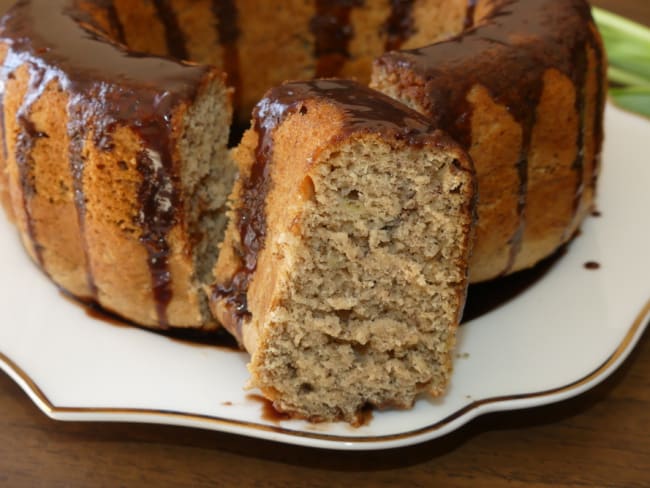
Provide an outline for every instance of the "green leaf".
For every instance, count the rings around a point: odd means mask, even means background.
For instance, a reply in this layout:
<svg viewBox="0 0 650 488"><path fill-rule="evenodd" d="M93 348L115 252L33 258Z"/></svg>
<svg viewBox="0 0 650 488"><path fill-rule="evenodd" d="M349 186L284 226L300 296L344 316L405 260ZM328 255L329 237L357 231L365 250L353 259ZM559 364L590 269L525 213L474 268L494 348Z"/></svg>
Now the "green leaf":
<svg viewBox="0 0 650 488"><path fill-rule="evenodd" d="M623 69L610 65L608 69L608 76L609 80L615 83L622 85L641 86L645 86L650 87L650 81L637 74L628 72Z"/></svg>
<svg viewBox="0 0 650 488"><path fill-rule="evenodd" d="M608 11L596 7L592 7L593 16L600 29L608 30L612 32L621 34L625 37L641 44L646 43L650 46L650 29L643 25Z"/></svg>
<svg viewBox="0 0 650 488"><path fill-rule="evenodd" d="M650 87L627 87L625 88L612 88L609 92L616 104L627 110L633 111L641 114L650 117Z"/></svg>
<svg viewBox="0 0 650 488"><path fill-rule="evenodd" d="M603 38L609 60L608 76L610 81L623 87L611 88L609 92L616 103L628 110L634 111L650 117L650 28L602 9L594 7L592 10L594 18Z"/></svg>

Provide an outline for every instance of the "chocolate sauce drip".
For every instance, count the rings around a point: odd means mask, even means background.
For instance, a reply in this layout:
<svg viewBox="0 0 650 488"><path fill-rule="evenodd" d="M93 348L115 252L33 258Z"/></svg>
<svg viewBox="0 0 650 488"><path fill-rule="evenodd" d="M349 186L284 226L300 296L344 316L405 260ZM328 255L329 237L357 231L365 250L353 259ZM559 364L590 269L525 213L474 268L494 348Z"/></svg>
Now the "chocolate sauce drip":
<svg viewBox="0 0 650 488"><path fill-rule="evenodd" d="M2 79L2 87L0 90L0 123L1 137L2 139L0 147L2 151L3 167L7 164L8 151L7 146L7 133L4 114L4 86L5 81Z"/></svg>
<svg viewBox="0 0 650 488"><path fill-rule="evenodd" d="M34 170L34 164L31 153L38 139L48 136L44 132L38 131L29 117L33 105L37 99L33 94L39 85L45 86L50 80L42 69L35 68L30 71L30 80L25 98L16 115L16 119L19 129L17 136L15 148L15 157L19 180L22 191L22 200L25 217L26 234L31 242L36 260L44 271L45 265L42 246L39 242L32 210L32 200L37 194ZM11 60L11 53L7 53L7 58Z"/></svg>
<svg viewBox="0 0 650 488"><path fill-rule="evenodd" d="M431 102L425 109L435 126L448 131L469 150L471 141L471 106L466 99L469 90L476 85L484 86L496 102L504 106L522 128L522 147L517 167L520 182L518 195L517 208L520 223L510 240L511 250L508 265L504 273L510 269L520 250L524 230L527 187L528 155L536 111L542 91L543 73L550 68L556 68L573 80L575 52L596 41L587 23L592 22L589 5L583 0L568 0L559 5L557 0L504 1L485 19L471 29L450 40L417 49L384 54L378 61L379 65L411 70L424 82ZM494 60L499 60L499 66L495 67Z"/></svg>
<svg viewBox="0 0 650 488"><path fill-rule="evenodd" d="M240 35L240 30L238 24L238 12L235 0L213 0L212 4L212 8L216 21L216 27L220 43L223 50L223 69L227 74L228 84L235 89L233 103L235 113L241 104L240 95L241 81L239 55L237 42Z"/></svg>
<svg viewBox="0 0 650 488"><path fill-rule="evenodd" d="M141 206L136 220L142 229L141 243L148 251L153 293L160 324L167 325L166 309L171 297L171 277L167 262L170 246L167 240L168 233L179 221L173 209L180 205L177 170L174 166L169 137L176 108L195 99L198 87L212 68L180 63L162 58L130 53L83 28L79 20L82 16L74 7L74 0L24 0L18 2L3 19L0 36L9 49L4 64L4 79L20 66L27 65L32 73L32 81L17 117L22 129L16 145L16 159L22 172L21 183L25 192L27 213L29 218L29 199L34 190L33 176L30 172L31 150L39 134L33 130L28 118L31 103L39 98L49 81L56 78L62 89L68 93L71 101L70 117L78 117L75 107L80 106L90 114L88 130L96 136L92 140L98 150L109 151L113 148L111 134L118 127L126 127L140 135L142 146L137 162L140 173L153 175L155 183L143 182L138 194ZM73 179L81 183L86 166L82 158L70 160ZM76 183L75 198L81 221L85 220L83 186ZM79 122L72 120L70 130ZM73 155L78 149L75 145L72 149ZM32 239L37 242L32 228Z"/></svg>
<svg viewBox="0 0 650 488"><path fill-rule="evenodd" d="M86 270L86 282L92 299L97 300L98 291L92 271L86 232L86 200L83 188L83 176L85 165L85 160L82 154L88 132L88 125L90 121L90 113L84 108L81 97L75 96L70 99L68 106L68 124L67 129L69 140L69 162L73 185L73 198L76 210L79 230L79 236L84 254L84 259Z"/></svg>
<svg viewBox="0 0 650 488"><path fill-rule="evenodd" d="M106 10L109 22L113 29L115 35L114 39L118 42L122 44L126 44L126 37L123 26L121 22L116 8L113 1L109 1L107 7L106 5Z"/></svg>
<svg viewBox="0 0 650 488"><path fill-rule="evenodd" d="M314 55L317 60L315 77L328 77L338 75L345 62L351 57L348 50L350 40L354 36L353 28L350 22L350 15L352 9L363 5L363 0L315 0L315 13L310 22L310 30L315 38L315 44Z"/></svg>
<svg viewBox="0 0 650 488"><path fill-rule="evenodd" d="M536 120L536 111L532 110L523 120L518 120L522 128L522 141L519 159L517 163L517 171L519 182L517 205L516 209L518 218L518 226L509 242L510 246L508 261L502 274L504 275L511 271L521 250L525 228L525 214L527 198L528 180L528 161L532 140L532 135ZM538 84L532 84L533 93L530 99L537 100L536 104L539 103L543 86L541 78Z"/></svg>
<svg viewBox="0 0 650 488"><path fill-rule="evenodd" d="M385 44L385 51L398 50L408 38L415 33L414 20L412 14L414 0L391 0L391 12L384 27L387 36Z"/></svg>
<svg viewBox="0 0 650 488"><path fill-rule="evenodd" d="M169 0L154 0L153 2L159 17L164 26L167 46L167 51L173 58L185 60L190 58L185 45L185 37L181 29L175 12Z"/></svg>
<svg viewBox="0 0 650 488"><path fill-rule="evenodd" d="M168 141L166 137L161 141L149 139L147 146L155 148L158 142L163 147L142 150L137 155L137 169L142 175L141 183L138 192L138 199L142 208L138 217L138 223L142 229L140 240L146 248L148 255L148 262L151 273L152 283L152 289L159 325L169 327L166 310L173 296L171 273L168 266L168 259L171 252L167 237L172 228L176 225L177 221L176 211L179 200L171 175L173 171L169 148L164 147ZM160 136L160 132L154 129L153 133Z"/></svg>
<svg viewBox="0 0 650 488"><path fill-rule="evenodd" d="M245 399L259 403L261 405L262 411L261 418L266 421L278 424L282 421L290 420L292 415L276 410L272 401L258 394L247 394Z"/></svg>
<svg viewBox="0 0 650 488"><path fill-rule="evenodd" d="M467 300L464 310L461 323L463 324L484 316L516 299L542 280L551 270L555 268L565 255L567 250L566 246L562 246L554 253L537 264L532 268L517 272L499 279L470 285L467 294Z"/></svg>
<svg viewBox="0 0 650 488"><path fill-rule="evenodd" d="M474 27L475 21L474 19L476 10L476 6L477 0L468 0L466 13L465 14L465 19L463 25L465 31L473 27Z"/></svg>
<svg viewBox="0 0 650 488"><path fill-rule="evenodd" d="M18 121L21 128L16 144L16 163L18 169L19 179L23 194L23 206L25 214L25 222L27 234L31 242L35 257L41 268L45 269L45 264L43 254L43 247L38 241L35 224L32 212L31 201L36 194L36 190L33 169L33 163L30 154L35 145L36 139L46 136L42 133L35 130L33 123L24 116L19 116Z"/></svg>
<svg viewBox="0 0 650 488"><path fill-rule="evenodd" d="M590 183L592 190L595 192L600 171L601 154L604 136L603 131L603 120L607 94L606 88L607 78L606 67L603 51L599 48L596 34L592 34L590 41L591 46L594 50L596 58L597 87L596 96L597 103L594 124L594 163L592 180Z"/></svg>
<svg viewBox="0 0 650 488"><path fill-rule="evenodd" d="M574 52L574 73L573 80L576 91L575 108L578 119L578 128L576 142L576 155L572 167L576 174L576 187L574 192L573 205L573 217L577 216L584 191L584 168L586 117L586 85L588 70L588 61L587 57L586 46L576 46ZM573 225L566 229L563 237L563 241L568 240Z"/></svg>
<svg viewBox="0 0 650 488"><path fill-rule="evenodd" d="M430 121L393 99L350 80L334 79L287 83L270 90L258 104L255 114L255 120L261 119L264 124L264 134L267 135L291 113L302 106L307 99L321 99L339 106L345 112L345 125L342 133L363 131L384 133L388 131L398 132L411 144L418 144L431 129ZM273 143L269 138L268 144Z"/></svg>
<svg viewBox="0 0 650 488"><path fill-rule="evenodd" d="M589 270L596 270L600 269L601 266L600 263L593 261L589 261L584 264L584 267Z"/></svg>
<svg viewBox="0 0 650 488"><path fill-rule="evenodd" d="M410 145L420 146L430 139L430 124L424 117L389 97L348 80L313 80L315 81L289 83L273 89L259 102L254 112L254 128L258 135L258 144L250 176L242 182L239 207L235 218L239 239L239 248L237 252L241 259L239 268L227 283L218 283L213 290L213 299L225 302L232 320L224 326L242 342L242 322L250 316L247 301L248 284L257 266L258 253L264 248L266 233L266 220L265 207L266 197L271 186L270 165L273 155L273 132L289 115L306 110L305 101L312 99L324 99L339 106L345 114L344 126L341 132L341 138L352 132L366 132L393 133Z"/></svg>
<svg viewBox="0 0 650 488"><path fill-rule="evenodd" d="M231 0L213 0L212 5L212 9L217 21L217 28L221 45L231 45L236 43L240 35L240 31L238 25L238 10L235 1Z"/></svg>
<svg viewBox="0 0 650 488"><path fill-rule="evenodd" d="M224 351L233 352L240 352L241 350L232 336L222 329L210 330L191 328L178 328L166 330L152 329L133 322L101 306L94 300L75 296L60 287L59 291L62 298L66 299L69 303L82 308L85 314L90 318L115 327L136 327L161 336L186 346L218 348Z"/></svg>

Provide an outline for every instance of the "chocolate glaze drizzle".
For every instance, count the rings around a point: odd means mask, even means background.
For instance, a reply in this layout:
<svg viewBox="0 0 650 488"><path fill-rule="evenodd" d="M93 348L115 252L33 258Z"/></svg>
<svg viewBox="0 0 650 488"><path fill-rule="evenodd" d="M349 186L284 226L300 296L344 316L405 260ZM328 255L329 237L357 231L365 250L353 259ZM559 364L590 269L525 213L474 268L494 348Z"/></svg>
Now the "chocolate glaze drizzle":
<svg viewBox="0 0 650 488"><path fill-rule="evenodd" d="M146 139L150 148L160 144L162 151L147 149L139 152L137 156L137 169L142 176L142 182L138 191L138 198L142 207L138 219L143 232L140 239L147 251L152 281L152 290L158 318L160 326L168 326L166 310L173 296L171 273L168 266L168 258L171 252L167 237L172 228L177 224L176 208L179 203L179 198L171 173L173 165L170 155L169 139L166 137L159 139L155 137Z"/></svg>
<svg viewBox="0 0 650 488"><path fill-rule="evenodd" d="M116 8L113 1L109 0L105 6L108 18L108 19L115 33L114 39L119 43L126 44L126 38L123 26L121 22Z"/></svg>
<svg viewBox="0 0 650 488"><path fill-rule="evenodd" d="M529 290L546 276L550 270L554 269L566 254L568 248L564 244L550 256L541 261L533 267L495 280L470 285L467 294L467 299L462 318L461 324L474 320L487 314L520 296L525 292Z"/></svg>
<svg viewBox="0 0 650 488"><path fill-rule="evenodd" d="M573 53L574 59L574 70L573 81L576 88L575 110L578 117L578 127L576 141L576 155L572 167L576 174L576 188L574 193L573 206L573 215L577 217L584 190L584 179L583 175L584 167L585 143L586 97L586 83L588 71L588 65L587 52L584 47L583 49L575 49ZM563 241L569 240L573 226L568 226L565 230Z"/></svg>
<svg viewBox="0 0 650 488"><path fill-rule="evenodd" d="M16 162L22 194L23 205L26 221L26 232L32 244L34 255L39 265L44 269L44 264L43 249L37 239L36 231L31 204L31 200L36 193L36 186L33 171L33 161L30 155L31 151L34 147L37 139L47 137L46 134L37 130L31 120L29 120L26 114L31 106L33 100L28 104L24 105L19 111L17 115L17 122L21 129L17 137L16 146Z"/></svg>
<svg viewBox="0 0 650 488"><path fill-rule="evenodd" d="M8 156L7 141L6 137L7 135L4 113L4 93L5 87L0 85L0 120L1 140L0 150L2 151L3 165L0 169L6 165L6 161Z"/></svg>
<svg viewBox="0 0 650 488"><path fill-rule="evenodd" d="M595 45L594 38L600 34L592 33L592 38L591 42L596 58L597 87L596 98L599 102L594 119L594 133L595 143L594 151L595 151L593 172L591 184L592 191L595 191L600 171L600 165L604 135L603 133L604 129L603 124L604 110L607 94L606 86L607 66L604 59L604 52Z"/></svg>
<svg viewBox="0 0 650 488"><path fill-rule="evenodd" d="M476 10L476 6L477 0L467 0L467 8L463 25L464 29L467 30L474 27L474 19Z"/></svg>
<svg viewBox="0 0 650 488"><path fill-rule="evenodd" d="M160 19L164 26L168 53L176 59L190 59L185 45L185 37L181 29L175 12L169 0L154 0L153 3Z"/></svg>
<svg viewBox="0 0 650 488"><path fill-rule="evenodd" d="M415 32L414 20L412 14L414 0L391 0L391 12L384 27L387 35L386 41L384 47L386 51L396 50L400 48L405 41Z"/></svg>
<svg viewBox="0 0 650 488"><path fill-rule="evenodd" d="M549 68L555 68L571 78L577 85L584 82L585 62L576 68L576 62L580 63L589 44L600 54L596 37L589 27L592 22L589 5L584 0L568 0L559 5L556 0L503 0L492 13L473 28L448 41L413 50L385 53L377 63L392 69L410 69L425 81L428 100L424 111L433 119L434 125L449 132L469 150L471 142L471 126L472 108L466 99L469 89L476 84L485 86L497 103L504 105L522 128L522 149L517 165L520 184L517 208L519 224L510 241L511 251L505 273L511 269L519 252L525 227L525 208L527 188L528 155L536 114L543 87L543 73ZM579 136L579 156L574 164L575 170L582 172L582 159L584 152L584 136ZM576 109L579 115L584 111L583 92L579 89ZM597 124L596 147L600 148L602 118ZM474 15L475 2L469 2L468 15ZM597 113L602 117L603 99L601 94ZM576 202L580 200L582 188L576 187ZM599 90L602 95L602 77L599 76ZM499 60L499 67L495 69L494 60ZM599 73L603 72L600 59Z"/></svg>
<svg viewBox="0 0 650 488"><path fill-rule="evenodd" d="M237 43L240 33L238 25L238 12L235 0L212 0L212 10L217 22L217 29L219 40L223 50L223 68L227 75L229 85L235 89L233 102L235 113L240 105L240 93L241 81L239 57L239 53Z"/></svg>
<svg viewBox="0 0 650 488"><path fill-rule="evenodd" d="M180 220L175 211L179 203L178 178L169 140L174 110L182 103L193 100L202 81L211 68L184 64L161 58L131 54L82 27L83 14L74 9L72 0L20 0L2 20L2 41L9 46L2 74L3 84L19 66L27 65L31 74L30 87L16 118L22 129L15 148L15 154L21 176L30 237L37 252L37 257L45 270L31 212L31 201L36 191L31 165L31 152L39 138L47 136L37 131L30 120L31 104L41 96L48 82L55 79L69 95L68 112L68 132L70 136L70 164L74 185L74 200L78 213L83 242L86 213L83 180L86 162L82 156L87 134L93 134L92 142L98 150L110 152L113 148L111 133L118 127L128 127L141 137L142 148L137 158L137 168L144 175L151 175L151 182L144 178L138 193L140 208L136 222L142 229L140 241L148 252L153 294L160 325L167 325L166 308L172 296L171 280L167 260L170 249L167 239L168 233ZM97 293L90 264L88 270L89 288Z"/></svg>
<svg viewBox="0 0 650 488"><path fill-rule="evenodd" d="M84 110L81 101L72 99L68 106L69 118L67 129L69 140L69 162L73 183L74 201L77 212L78 225L80 233L79 237L84 251L86 278L88 289L92 299L97 299L98 291L90 265L88 244L86 236L86 214L85 195L83 187L83 177L85 165L83 150L88 133L88 126L91 116L90 111Z"/></svg>
<svg viewBox="0 0 650 488"><path fill-rule="evenodd" d="M23 207L25 215L26 232L31 242L35 257L39 265L44 269L43 247L38 243L36 228L34 222L31 201L36 194L36 185L32 158L30 154L38 139L49 136L43 132L38 130L34 124L29 118L31 108L38 98L34 93L40 85L44 87L52 80L41 71L30 72L30 79L23 103L16 113L16 121L20 130L15 143L15 157L22 194ZM6 58L10 58L9 51Z"/></svg>
<svg viewBox="0 0 650 488"><path fill-rule="evenodd" d="M429 122L424 117L392 99L349 80L315 80L313 81L288 83L270 90L258 104L254 112L254 129L258 135L258 144L255 154L255 160L248 178L243 181L240 196L241 203L235 216L239 240L237 252L241 259L239 268L226 283L217 283L213 289L213 299L224 302L232 319L223 325L242 342L242 322L250 316L247 303L248 284L257 266L258 253L264 248L266 233L265 199L272 184L270 176L270 165L273 155L273 132L290 115L298 112L307 114L306 100L324 99L339 106L345 114L344 126L338 137L344 137L354 132L392 133L409 145L420 146L432 140ZM444 140L437 134L434 140L439 144L445 144Z"/></svg>
<svg viewBox="0 0 650 488"><path fill-rule="evenodd" d="M314 54L317 60L315 77L326 77L338 75L341 69L350 56L348 48L349 42L354 34L353 28L350 22L350 15L353 8L363 5L363 0L315 0L315 13L310 22L310 29L315 38Z"/></svg>

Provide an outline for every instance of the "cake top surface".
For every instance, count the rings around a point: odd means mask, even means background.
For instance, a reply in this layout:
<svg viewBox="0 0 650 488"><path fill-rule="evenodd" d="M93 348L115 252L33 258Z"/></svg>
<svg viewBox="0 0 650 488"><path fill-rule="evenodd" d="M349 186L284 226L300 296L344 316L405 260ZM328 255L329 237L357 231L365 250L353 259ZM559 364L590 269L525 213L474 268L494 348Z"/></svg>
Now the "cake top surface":
<svg viewBox="0 0 650 488"><path fill-rule="evenodd" d="M453 136L462 142L467 131L461 126L458 131L451 129L466 121L467 117L455 117L453 121L442 118L458 112L450 107L463 108L466 104L466 95L470 88L478 84L486 87L498 103L506 105L519 123L527 124L527 118L537 104L542 87L544 72L552 67L569 76L576 86L581 86L586 72L586 44L597 46L597 34L589 27L592 22L589 4L583 0L501 0L495 2L476 24L467 23L464 31L448 40L414 49L388 52L376 61L380 65L408 70L420 77L432 94L433 105L427 109L437 125L451 131Z"/></svg>
<svg viewBox="0 0 650 488"><path fill-rule="evenodd" d="M84 13L77 9L73 0L20 0L3 18L0 27L0 38L10 47L4 63L7 70L12 71L19 66L28 63L40 73L38 86L43 87L50 80L56 78L65 90L103 105L103 113L110 113L113 119L120 120L147 119L153 117L165 117L180 101L193 99L201 80L211 68L153 56L128 52L125 46L116 43L91 25Z"/></svg>
<svg viewBox="0 0 650 488"><path fill-rule="evenodd" d="M572 50L589 35L584 26L592 21L589 4L584 0L502 0L493 2L486 15L475 23L468 20L462 32L446 41L426 45L418 48L388 53L396 58L413 59L413 66L426 67L432 70L445 69L457 63L476 62L484 58L486 48L490 53L493 47L512 48L516 50L525 49L528 55L534 54L537 61L545 65L552 64L568 68L565 49ZM494 58L485 61L494 62ZM518 57L513 60L520 61Z"/></svg>
<svg viewBox="0 0 650 488"><path fill-rule="evenodd" d="M377 91L373 90L354 81L341 79L319 79L309 81L289 82L269 90L258 104L254 112L254 122L258 131L266 132L270 131L283 121L286 116L299 109L307 110L298 106L307 100L312 99L321 100L340 108L344 115L344 130L348 132L357 131L379 133L389 131L400 134L411 143L420 135L431 133L431 124L425 117L393 99Z"/></svg>

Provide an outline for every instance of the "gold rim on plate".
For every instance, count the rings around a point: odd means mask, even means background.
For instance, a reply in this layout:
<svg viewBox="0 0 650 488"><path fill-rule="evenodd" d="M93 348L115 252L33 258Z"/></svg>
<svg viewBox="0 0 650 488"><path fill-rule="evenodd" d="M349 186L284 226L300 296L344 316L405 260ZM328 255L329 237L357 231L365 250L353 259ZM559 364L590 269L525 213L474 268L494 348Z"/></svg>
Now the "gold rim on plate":
<svg viewBox="0 0 650 488"><path fill-rule="evenodd" d="M283 427L198 414L191 414L169 410L97 407L62 407L54 405L35 382L24 370L0 351L0 368L16 381L46 415L57 420L80 421L94 421L95 419L66 419L65 415L76 414L88 414L118 417L114 419L96 419L98 421L111 421L134 422L201 427L230 432L232 427L283 435L294 438L305 438L336 443L344 442L348 445L378 443L402 440L420 436L422 442L436 437L431 435L471 412L490 405L507 402L561 396L555 400L560 401L581 393L586 386L593 387L614 371L631 351L640 338L650 318L650 300L647 301L616 350L595 370L583 377L566 385L541 391L503 396L498 396L474 401L439 421L424 427L397 434L374 436L347 436L291 430ZM553 398L539 404L553 403ZM510 407L502 410L512 410L518 407Z"/></svg>

